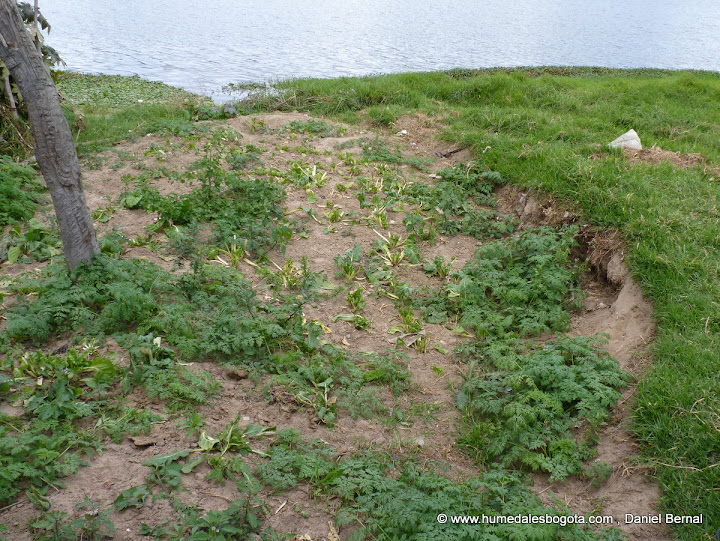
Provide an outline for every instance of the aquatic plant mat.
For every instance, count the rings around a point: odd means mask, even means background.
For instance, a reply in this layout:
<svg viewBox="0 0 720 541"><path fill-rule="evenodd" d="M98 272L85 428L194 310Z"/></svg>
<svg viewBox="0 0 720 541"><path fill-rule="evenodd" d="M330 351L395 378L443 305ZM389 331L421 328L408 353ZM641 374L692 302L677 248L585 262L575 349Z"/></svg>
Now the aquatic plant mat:
<svg viewBox="0 0 720 541"><path fill-rule="evenodd" d="M628 253L619 234L594 228L556 200L508 184L503 174L458 145L439 139L444 124L426 114L394 115L387 129L371 110L370 122L346 124L297 112L252 114L219 121L162 125L151 134L97 154L83 154L86 197L98 229L103 255L71 276L65 268L49 207L41 207L34 219L6 229L0 245L2 313L0 345L4 354L0 383L0 522L8 539L389 539L671 539L667 525L650 523L661 496L648 464L639 458L629 419L639 380L649 369L654 328L651 309L623 261ZM642 524L626 523L626 513L645 518ZM517 524L498 517L526 517Z"/></svg>

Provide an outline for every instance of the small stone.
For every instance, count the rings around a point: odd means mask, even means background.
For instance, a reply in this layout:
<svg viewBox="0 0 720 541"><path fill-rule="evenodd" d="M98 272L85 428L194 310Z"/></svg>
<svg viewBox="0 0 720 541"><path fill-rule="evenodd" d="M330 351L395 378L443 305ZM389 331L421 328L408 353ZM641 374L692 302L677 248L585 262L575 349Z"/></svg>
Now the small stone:
<svg viewBox="0 0 720 541"><path fill-rule="evenodd" d="M608 262L606 274L608 281L616 285L621 285L630 274L629 267L624 263L622 254L616 251L613 254L609 262Z"/></svg>
<svg viewBox="0 0 720 541"><path fill-rule="evenodd" d="M233 105L227 103L223 104L222 108L225 114L229 115L230 116L235 116L237 115L237 111Z"/></svg>
<svg viewBox="0 0 720 541"><path fill-rule="evenodd" d="M241 369L232 369L227 372L227 376L231 379L238 380L242 380L248 378L249 374L247 370Z"/></svg>
<svg viewBox="0 0 720 541"><path fill-rule="evenodd" d="M401 137L405 136L408 134L407 130L404 129L396 133L396 136Z"/></svg>
<svg viewBox="0 0 720 541"><path fill-rule="evenodd" d="M129 438L135 446L140 447L147 447L151 446L156 445L157 441L155 437L149 436L140 435L138 436L130 436Z"/></svg>

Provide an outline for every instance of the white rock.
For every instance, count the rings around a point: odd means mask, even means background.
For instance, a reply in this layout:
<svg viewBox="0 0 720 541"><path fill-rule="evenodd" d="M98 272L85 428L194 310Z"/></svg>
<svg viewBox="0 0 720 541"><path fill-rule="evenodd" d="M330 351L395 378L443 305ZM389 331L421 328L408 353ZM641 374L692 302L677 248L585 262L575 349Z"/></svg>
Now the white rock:
<svg viewBox="0 0 720 541"><path fill-rule="evenodd" d="M630 148L640 150L642 149L642 145L639 136L633 128L627 132L608 144L611 147Z"/></svg>
<svg viewBox="0 0 720 541"><path fill-rule="evenodd" d="M396 133L396 136L401 137L406 136L408 133L408 131L404 129Z"/></svg>

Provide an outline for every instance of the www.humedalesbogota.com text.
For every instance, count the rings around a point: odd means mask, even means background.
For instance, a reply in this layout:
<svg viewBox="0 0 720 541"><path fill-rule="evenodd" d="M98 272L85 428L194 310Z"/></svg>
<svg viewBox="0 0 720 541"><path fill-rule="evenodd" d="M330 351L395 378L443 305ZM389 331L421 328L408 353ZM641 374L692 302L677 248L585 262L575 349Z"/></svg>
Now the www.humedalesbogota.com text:
<svg viewBox="0 0 720 541"><path fill-rule="evenodd" d="M489 524L493 525L506 524L556 524L562 526L570 524L615 524L614 516L603 516L563 515L559 516L553 515L510 515L506 516L470 515L455 516L451 515L439 514L436 521L441 524L449 523L454 524Z"/></svg>

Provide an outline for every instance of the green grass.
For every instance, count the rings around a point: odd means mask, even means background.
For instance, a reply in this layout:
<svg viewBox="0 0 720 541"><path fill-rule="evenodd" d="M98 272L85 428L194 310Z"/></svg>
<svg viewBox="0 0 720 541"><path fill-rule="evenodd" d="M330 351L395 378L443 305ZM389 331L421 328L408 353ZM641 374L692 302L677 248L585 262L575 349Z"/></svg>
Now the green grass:
<svg viewBox="0 0 720 541"><path fill-rule="evenodd" d="M208 99L162 83L143 80L138 77L81 74L66 72L55 72L56 85L63 98L64 109L75 138L79 154L83 155L108 148L115 142L127 139L134 139L149 133L157 133L177 135L190 135L197 132L192 120L210 103Z"/></svg>
<svg viewBox="0 0 720 541"><path fill-rule="evenodd" d="M634 432L641 443L642 460L654 468L663 491L662 510L682 515L703 513L707 517L720 517L720 416L720 355L720 317L718 313L720 254L720 172L716 169L720 159L720 78L717 73L581 68L538 68L393 75L352 79L290 81L283 84L297 95L287 106L351 121L367 113L374 122L379 118L377 107L389 107L394 117L420 110L445 121L444 137L459 144L470 145L480 165L499 172L509 181L523 187L533 186L574 203L583 217L598 226L620 229L627 242L628 260L633 274L655 306L657 335L652 346L653 366L639 385L633 408ZM645 147L657 146L670 151L702 154L715 169L699 166L681 170L668 164L632 165L605 144L632 127L639 133ZM712 524L676 526L674 532L681 539L701 539ZM601 151L605 155L598 160L590 157Z"/></svg>

